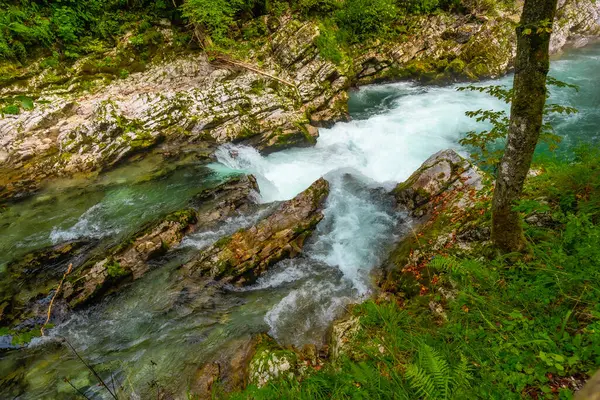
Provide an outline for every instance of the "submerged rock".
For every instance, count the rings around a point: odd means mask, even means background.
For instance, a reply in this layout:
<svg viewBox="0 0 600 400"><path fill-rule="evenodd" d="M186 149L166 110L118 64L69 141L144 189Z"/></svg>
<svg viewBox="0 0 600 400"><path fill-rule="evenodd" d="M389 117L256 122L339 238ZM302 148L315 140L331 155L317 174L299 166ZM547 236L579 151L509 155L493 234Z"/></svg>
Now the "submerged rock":
<svg viewBox="0 0 600 400"><path fill-rule="evenodd" d="M192 378L190 385L190 392L201 399L207 399L211 398L213 387L218 383L221 390L225 392L231 392L245 388L249 382L249 366L257 350L257 347L262 340L262 335L257 336L248 337L237 340L220 351L217 359L206 363L199 367L196 373Z"/></svg>
<svg viewBox="0 0 600 400"><path fill-rule="evenodd" d="M124 244L111 251L111 255L95 263L90 267L84 267L65 283L63 297L68 300L71 307L77 306L110 289L115 289L116 284L129 278L137 279L144 275L149 269L147 261L162 255L181 242L184 236L194 229L194 225L198 220L195 210L191 209L185 209L168 215L164 220L154 224L136 235Z"/></svg>
<svg viewBox="0 0 600 400"><path fill-rule="evenodd" d="M192 384L190 388L191 393L201 399L210 399L212 394L213 388L219 380L221 371L220 364L215 362L205 364L197 371L192 379Z"/></svg>
<svg viewBox="0 0 600 400"><path fill-rule="evenodd" d="M307 189L293 199L282 203L272 215L250 228L241 230L230 236L223 238L204 251L194 260L182 267L188 276L207 276L224 281L239 284L250 283L267 270L268 267L285 258L293 258L301 252L305 239L311 234L323 217L322 210L329 191L329 183L321 177Z"/></svg>
<svg viewBox="0 0 600 400"><path fill-rule="evenodd" d="M111 255L97 262L88 269L84 268L65 285L64 296L73 307L87 301L108 289L115 289L115 283L129 279L138 279L146 273L149 269L148 261L162 255L179 244L186 235L202 228L206 229L227 218L237 211L242 211L255 201L258 188L254 176L243 176L233 178L214 188L207 189L194 197L190 203L194 207L178 211L170 214L163 219L150 225L111 251Z"/></svg>
<svg viewBox="0 0 600 400"><path fill-rule="evenodd" d="M85 259L85 253L91 249L97 243L88 241L83 240L69 242L32 252L17 260L8 264L6 270L6 274L0 283L1 292L0 299L0 326L8 326L23 313L25 309L31 308L39 309L36 314L42 315L42 308L47 309L48 295L56 286L67 269L69 263L73 263L77 268Z"/></svg>

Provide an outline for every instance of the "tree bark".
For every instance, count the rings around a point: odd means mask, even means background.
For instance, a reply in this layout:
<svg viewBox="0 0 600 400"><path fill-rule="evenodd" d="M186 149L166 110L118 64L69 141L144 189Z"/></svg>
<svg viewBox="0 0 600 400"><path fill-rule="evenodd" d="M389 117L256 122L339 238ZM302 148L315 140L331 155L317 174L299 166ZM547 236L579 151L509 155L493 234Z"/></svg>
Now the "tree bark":
<svg viewBox="0 0 600 400"><path fill-rule="evenodd" d="M525 242L519 214L512 210L521 195L524 182L529 170L542 125L543 113L547 95L546 82L549 66L549 47L551 34L545 28L552 27L557 7L557 0L525 0L521 21L517 29L517 54L515 62L514 94L513 95L507 145L499 167L492 207L492 239L497 248L504 252L516 252L524 250Z"/></svg>

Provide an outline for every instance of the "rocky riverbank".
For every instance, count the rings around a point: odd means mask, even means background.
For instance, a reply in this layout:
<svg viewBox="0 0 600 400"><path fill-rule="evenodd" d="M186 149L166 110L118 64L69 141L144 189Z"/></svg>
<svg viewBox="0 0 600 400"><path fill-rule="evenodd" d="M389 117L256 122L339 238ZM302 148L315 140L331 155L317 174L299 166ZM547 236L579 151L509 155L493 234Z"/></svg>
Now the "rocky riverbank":
<svg viewBox="0 0 600 400"><path fill-rule="evenodd" d="M486 175L451 149L434 154L408 179L393 190L399 209L410 213L415 217L412 232L399 242L382 268L376 271L378 291L376 297L382 302L400 298L408 299L426 292L433 277L428 275L427 264L433 255L438 255L451 248L471 252L474 247L483 245L490 235L480 231L486 226L476 222L479 216L478 202L483 201L489 193L489 185L484 184ZM363 357L358 355L365 347L373 347L372 351L385 353L386 349L373 338L365 340L363 328L359 318L351 313L334 323L329 332L328 344L319 349L310 344L301 349L290 346L282 346L267 335L262 334L250 339L227 359L215 360L200 368L195 383L196 394L208 398L219 382L225 382L227 390L239 390L240 385L229 385L231 365L236 365L237 377L247 384L263 387L272 382L300 379L327 365L334 365L347 357L358 362ZM433 302L428 306L436 318L444 318L443 307L438 303ZM452 295L452 289L441 285L438 290L442 297ZM234 359L243 359L242 368L236 363L231 364Z"/></svg>
<svg viewBox="0 0 600 400"><path fill-rule="evenodd" d="M194 146L244 141L266 153L294 146L309 146L315 143L319 127L349 118L347 111L348 90L352 86L388 80L414 78L426 81L445 82L456 79L479 79L499 76L510 70L515 51L514 28L519 15L516 10L495 15L440 15L414 18L419 34L389 42L356 45L337 63L324 58L319 49L320 27L311 21L301 22L287 15L266 21L270 30L268 43L251 54L246 61L211 60L204 54L179 55L173 60L166 60L108 84L104 73L91 73L85 58L77 63L59 79L45 80L45 75L32 76L26 73L6 83L0 90L2 96L28 96L35 99L35 109L15 115L3 115L0 119L0 200L22 197L34 191L51 178L106 170L136 154L143 154L155 149L171 158ZM600 6L583 0L566 0L562 2L551 49L556 53L569 44L580 46L600 33ZM122 55L130 54L133 45L125 38L114 51ZM171 36L165 26L166 47ZM87 90L90 81L94 82L93 89Z"/></svg>

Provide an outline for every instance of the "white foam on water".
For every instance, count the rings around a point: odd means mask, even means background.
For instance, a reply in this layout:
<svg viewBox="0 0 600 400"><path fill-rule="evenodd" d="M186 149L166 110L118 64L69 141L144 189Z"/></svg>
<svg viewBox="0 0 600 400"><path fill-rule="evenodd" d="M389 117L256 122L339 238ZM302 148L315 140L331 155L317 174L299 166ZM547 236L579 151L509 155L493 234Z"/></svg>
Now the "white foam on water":
<svg viewBox="0 0 600 400"><path fill-rule="evenodd" d="M329 232L320 233L317 240L324 244L309 255L315 259L341 270L346 278L350 280L361 295L368 291L367 278L369 270L379 262L377 242L389 238L390 228L395 217L375 203L348 190L340 180L343 171L347 171L373 186L379 186L389 189L403 181L433 153L446 148L458 148L457 140L464 132L477 128L477 123L464 114L475 107L494 108L505 107L502 103L486 95L472 92L457 92L455 87L427 88L408 83L366 87L358 92L357 96L365 96L381 91L385 94L400 91L403 95L390 102L390 109L382 114L372 116L368 119L336 124L332 129L322 129L317 144L312 148L292 149L263 156L254 148L230 144L221 146L216 153L219 163L212 166L216 169L227 168L254 174L258 182L263 202L291 199L320 177L326 176L332 185L324 214L329 224Z"/></svg>
<svg viewBox="0 0 600 400"><path fill-rule="evenodd" d="M63 229L55 226L50 233L50 238L52 243L56 244L72 240L83 238L93 238L98 239L119 233L118 229L109 229L104 222L105 218L102 217L106 214L105 204L99 203L89 208L84 214L83 213L75 224L69 228Z"/></svg>
<svg viewBox="0 0 600 400"><path fill-rule="evenodd" d="M393 211L388 196L369 187L369 180L357 173L351 175L351 170L342 170L325 175L330 183L330 191L324 210L324 219L318 227L313 241L307 248L307 256L314 261L320 262L340 270L345 278L351 282L354 289L362 296L369 292L369 271L378 264L385 253L385 245L393 241L394 228L401 219L400 215Z"/></svg>
<svg viewBox="0 0 600 400"><path fill-rule="evenodd" d="M438 88L425 88L404 83L404 91L417 93L400 97L394 101L393 108L382 114L373 116L368 119L336 124L332 129L321 129L318 141L314 147L277 152L264 157L252 148L228 144L223 146L216 152L218 161L229 168L254 174L258 180L264 202L290 199L306 188L317 179L331 171L343 168L352 168L374 181L387 186L403 181L430 155L445 148L458 148L457 139L465 132L475 128L479 125L464 113L475 108L494 108L505 107L502 103L486 95L470 92L457 92L454 87ZM389 90L388 85L365 88L369 91Z"/></svg>
<svg viewBox="0 0 600 400"><path fill-rule="evenodd" d="M184 248L187 247L192 247L201 251L221 238L235 233L237 230L247 228L253 225L263 218L272 211L272 207L266 207L253 214L245 215L235 215L226 219L224 223L219 225L217 229L197 232L189 235L184 238L179 246Z"/></svg>
<svg viewBox="0 0 600 400"><path fill-rule="evenodd" d="M229 290L239 292L245 292L263 290L273 288L277 288L289 283L295 282L312 275L314 275L314 272L310 265L305 263L296 262L296 260L283 260L278 265L277 269L258 278L256 282L252 285L243 287L239 287L231 285L227 286Z"/></svg>

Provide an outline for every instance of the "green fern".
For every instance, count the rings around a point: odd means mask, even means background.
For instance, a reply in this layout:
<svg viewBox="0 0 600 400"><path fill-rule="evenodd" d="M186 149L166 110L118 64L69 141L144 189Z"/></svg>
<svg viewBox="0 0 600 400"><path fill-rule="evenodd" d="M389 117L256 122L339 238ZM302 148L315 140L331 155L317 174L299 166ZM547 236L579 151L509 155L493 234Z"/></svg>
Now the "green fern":
<svg viewBox="0 0 600 400"><path fill-rule="evenodd" d="M422 344L419 349L417 356L417 362L408 366L406 371L406 375L412 387L416 390L418 395L426 399L452 399L459 390L469 386L469 382L471 378L468 365L466 358L461 355L461 361L456 365L451 367L449 363L434 349L426 344Z"/></svg>
<svg viewBox="0 0 600 400"><path fill-rule="evenodd" d="M455 273L461 271L461 264L453 257L449 257L435 256L429 264L430 267L436 270Z"/></svg>
<svg viewBox="0 0 600 400"><path fill-rule="evenodd" d="M463 282L472 282L474 279L480 282L495 282L497 279L497 271L492 267L484 264L478 260L470 259L463 259L459 260L453 257L443 257L439 256L432 259L429 265L431 269L448 273L454 278Z"/></svg>

